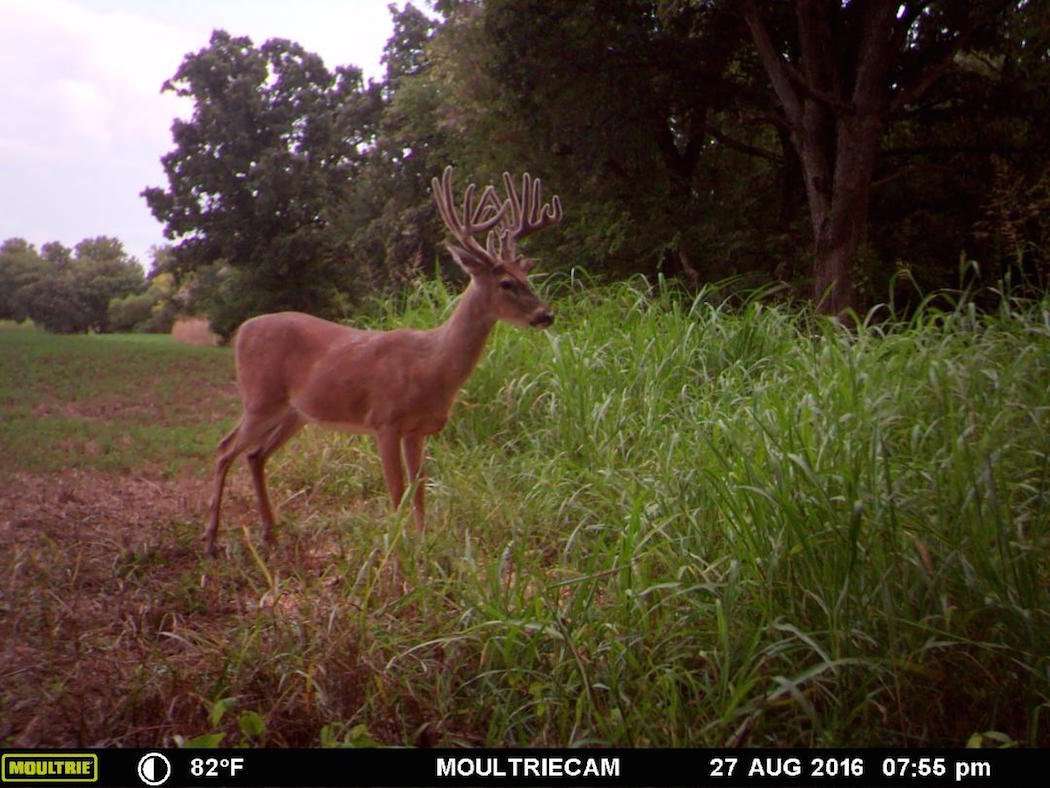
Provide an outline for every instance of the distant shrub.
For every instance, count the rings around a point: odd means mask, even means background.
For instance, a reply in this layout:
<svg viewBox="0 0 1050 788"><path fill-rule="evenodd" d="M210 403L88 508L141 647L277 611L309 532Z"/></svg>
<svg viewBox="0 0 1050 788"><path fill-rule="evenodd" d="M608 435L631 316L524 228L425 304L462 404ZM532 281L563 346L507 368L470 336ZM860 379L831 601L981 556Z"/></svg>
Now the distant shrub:
<svg viewBox="0 0 1050 788"><path fill-rule="evenodd" d="M108 310L109 328L115 332L129 332L137 330L139 325L144 323L150 319L155 301L154 295L148 292L137 294L133 294L120 298L115 298L110 301Z"/></svg>
<svg viewBox="0 0 1050 788"><path fill-rule="evenodd" d="M163 273L152 279L148 288L145 292L112 299L109 304L108 313L109 330L119 332L169 333L176 317L178 307L174 299L174 280L171 274Z"/></svg>

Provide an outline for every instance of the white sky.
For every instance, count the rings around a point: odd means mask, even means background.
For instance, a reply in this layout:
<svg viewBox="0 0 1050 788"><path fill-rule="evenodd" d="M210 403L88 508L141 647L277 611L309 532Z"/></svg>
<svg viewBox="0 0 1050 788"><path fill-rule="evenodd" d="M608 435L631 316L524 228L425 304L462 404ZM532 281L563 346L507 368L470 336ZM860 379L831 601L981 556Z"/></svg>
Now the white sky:
<svg viewBox="0 0 1050 788"><path fill-rule="evenodd" d="M366 79L382 77L381 54L392 29L387 0L0 0L0 240L19 236L39 246L54 239L70 247L85 237L117 236L148 270L150 246L165 243L160 226L139 194L145 186L168 186L158 159L173 148L169 128L175 115L188 117L192 104L160 91L161 84L175 73L185 54L206 47L213 28L224 28L232 35L248 35L257 46L272 37L288 38L319 54L329 68L350 63L363 69Z"/></svg>

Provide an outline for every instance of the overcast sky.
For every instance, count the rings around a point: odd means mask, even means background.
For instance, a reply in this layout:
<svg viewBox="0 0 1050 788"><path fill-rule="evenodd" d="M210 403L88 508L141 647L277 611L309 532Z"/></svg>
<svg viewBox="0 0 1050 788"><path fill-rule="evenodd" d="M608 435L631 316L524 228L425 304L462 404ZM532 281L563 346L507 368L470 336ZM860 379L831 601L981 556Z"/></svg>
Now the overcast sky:
<svg viewBox="0 0 1050 788"><path fill-rule="evenodd" d="M221 27L233 35L248 35L257 45L272 37L289 38L321 56L329 68L350 63L362 67L366 78L382 76L380 56L392 29L387 0L0 0L0 240L19 236L39 246L54 239L70 247L83 238L104 235L117 236L148 270L150 246L165 243L161 229L138 194L147 186L168 186L158 159L172 148L170 128L174 116L188 117L192 105L160 90L161 84L173 75L185 54L206 47L212 30Z"/></svg>

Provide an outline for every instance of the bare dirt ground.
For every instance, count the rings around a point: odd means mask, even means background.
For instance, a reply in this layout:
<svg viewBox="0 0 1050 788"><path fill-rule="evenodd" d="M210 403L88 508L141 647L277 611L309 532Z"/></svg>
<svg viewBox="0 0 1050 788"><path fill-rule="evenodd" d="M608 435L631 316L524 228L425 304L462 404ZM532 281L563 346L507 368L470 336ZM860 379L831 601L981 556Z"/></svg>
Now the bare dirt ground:
<svg viewBox="0 0 1050 788"><path fill-rule="evenodd" d="M216 559L204 558L201 538L212 484L204 475L171 479L76 469L44 474L14 472L0 486L0 747L171 746L180 734L185 740L217 728L208 713L217 696L233 695L247 707L273 696L278 680L248 654L281 654L288 644L268 642L275 634L267 629L258 643L245 645L241 635L261 613L277 622L296 620L322 631L328 615L346 619L346 602L338 595L342 574L326 575L340 551L338 528L308 533L280 529L277 549L259 552L282 584L279 595L268 594L257 566L243 550L246 537L259 546L258 516L247 470L240 462L231 471L224 496L220 551L234 551ZM317 731L328 719L310 698L292 698L269 716L268 743L299 746L316 744ZM364 669L353 653L353 632L330 631L332 652L324 660L335 675L352 676ZM275 498L281 523L300 519L334 502L303 494ZM325 699L347 716L360 704L358 681L341 682ZM224 721L228 744L238 744L236 722Z"/></svg>
<svg viewBox="0 0 1050 788"><path fill-rule="evenodd" d="M162 620L182 606L169 604L165 597L199 562L199 544L194 535L203 525L209 486L204 478L157 479L72 469L50 474L14 473L0 491L0 564L6 568L0 590L0 680L3 685L0 742L12 746L103 744L94 738L109 716L140 713L128 692L131 687L150 683L135 675L146 659L142 649L157 647L171 652L165 658L179 660L179 643L156 642L156 632L171 627ZM251 490L244 473L234 473L224 507L228 527L236 528L251 515ZM200 714L193 706L191 686L171 688L172 708L157 710L162 718ZM216 626L235 610L218 596L195 611L195 616L211 618ZM119 744L154 740L148 730L131 727L120 732ZM149 583L141 582L140 572L148 566ZM203 574L199 581L206 592L208 583ZM28 587L36 590L32 595L19 593Z"/></svg>

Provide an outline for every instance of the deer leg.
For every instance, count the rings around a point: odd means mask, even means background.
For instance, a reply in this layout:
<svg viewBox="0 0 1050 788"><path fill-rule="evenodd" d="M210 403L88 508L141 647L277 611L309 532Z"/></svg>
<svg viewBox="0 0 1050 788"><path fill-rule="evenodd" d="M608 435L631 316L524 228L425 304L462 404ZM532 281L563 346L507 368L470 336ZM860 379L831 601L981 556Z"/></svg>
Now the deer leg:
<svg viewBox="0 0 1050 788"><path fill-rule="evenodd" d="M243 419L238 425L219 442L217 449L217 457L215 469L213 494L210 503L210 518L204 534L206 553L212 557L215 553L215 541L219 525L219 518L222 496L225 480L229 467L237 454L230 451L236 444L243 423Z"/></svg>
<svg viewBox="0 0 1050 788"><path fill-rule="evenodd" d="M386 485L391 499L392 507L396 510L399 506L404 493L404 472L402 461L400 435L393 429L381 431L376 434L376 441L382 464Z"/></svg>
<svg viewBox="0 0 1050 788"><path fill-rule="evenodd" d="M422 531L425 527L424 489L425 474L422 473L422 468L425 450L425 436L416 434L409 434L404 437L402 442L408 473L409 485L415 485L413 501L414 518L418 530Z"/></svg>
<svg viewBox="0 0 1050 788"><path fill-rule="evenodd" d="M289 412L281 422L271 430L261 445L247 454L247 461L250 469L258 506L263 525L263 536L266 543L273 545L275 521L266 486L264 466L268 458L300 430L304 423L295 412Z"/></svg>
<svg viewBox="0 0 1050 788"><path fill-rule="evenodd" d="M262 420L249 414L245 413L237 427L220 441L217 451L218 456L216 461L213 494L210 504L210 518L204 536L207 555L215 555L215 542L218 530L222 495L227 473L232 462L246 449L258 441L272 426L271 420Z"/></svg>

